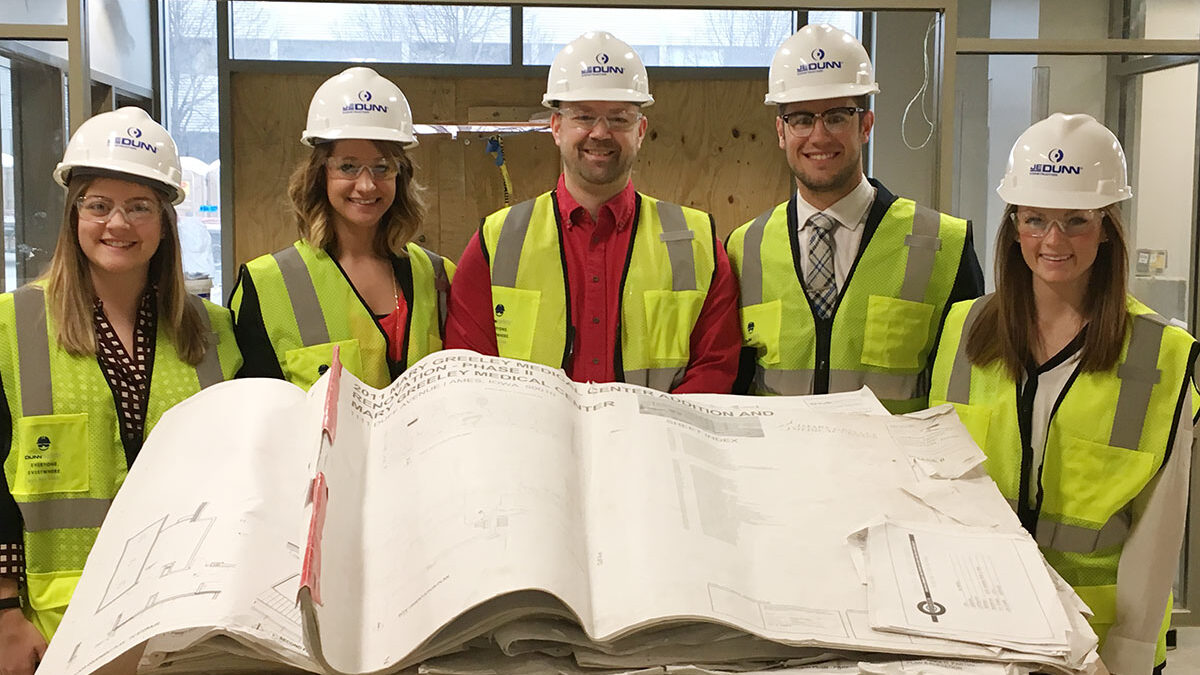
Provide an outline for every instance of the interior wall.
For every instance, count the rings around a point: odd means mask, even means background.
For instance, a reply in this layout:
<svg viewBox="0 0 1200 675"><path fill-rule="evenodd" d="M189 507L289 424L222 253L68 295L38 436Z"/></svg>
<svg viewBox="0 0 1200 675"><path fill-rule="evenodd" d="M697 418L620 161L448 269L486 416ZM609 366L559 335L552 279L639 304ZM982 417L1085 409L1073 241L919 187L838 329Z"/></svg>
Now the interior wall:
<svg viewBox="0 0 1200 675"><path fill-rule="evenodd" d="M650 125L634 171L634 186L652 196L712 212L720 238L788 196L791 176L774 131L773 108L762 104L765 83L756 80L688 80L652 80L655 104L645 110ZM286 182L292 169L307 156L307 148L299 142L310 98L326 75L234 73L231 80L233 152L233 186L234 260L238 265L256 256L283 248L297 237L286 200ZM424 246L456 260L484 216L504 206L499 170L485 150L486 137L462 133L457 140L446 136L420 136L420 145L412 150L419 181L427 187L428 218L418 240ZM466 122L469 108L489 107L532 108L539 104L546 80L541 76L516 79L391 77L409 100L417 123ZM553 188L559 172L559 154L549 133L523 133L503 137L506 161L513 183L514 203Z"/></svg>

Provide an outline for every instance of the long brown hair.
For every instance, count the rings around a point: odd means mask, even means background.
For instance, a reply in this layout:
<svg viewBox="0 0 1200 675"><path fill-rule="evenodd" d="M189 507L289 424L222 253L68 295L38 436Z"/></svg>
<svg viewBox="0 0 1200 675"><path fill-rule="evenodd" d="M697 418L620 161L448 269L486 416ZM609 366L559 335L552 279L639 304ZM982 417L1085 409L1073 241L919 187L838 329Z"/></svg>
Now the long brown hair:
<svg viewBox="0 0 1200 675"><path fill-rule="evenodd" d="M288 193L299 236L313 246L335 253L338 245L336 232L332 224L332 209L326 189L325 161L331 156L334 143L328 142L313 147L307 162L300 164L293 172L289 180ZM375 234L375 252L382 256L407 256L406 246L415 236L425 216L425 205L422 197L423 187L414 180L414 165L399 142L372 140L381 154L397 163L399 171L396 177L396 192L394 201L385 214Z"/></svg>
<svg viewBox="0 0 1200 675"><path fill-rule="evenodd" d="M971 363L983 366L1000 360L1012 378L1019 380L1038 340L1036 307L1033 298L1032 272L1022 256L1016 224L1016 205L1007 205L997 240L995 265L996 289L994 297L980 312L967 338L966 353ZM1090 271L1084 299L1084 317L1086 321L1080 367L1085 372L1106 371L1116 366L1123 346L1127 325L1126 299L1128 266L1127 244L1118 206L1114 204L1103 208L1102 229L1104 236Z"/></svg>
<svg viewBox="0 0 1200 675"><path fill-rule="evenodd" d="M46 280L49 310L57 332L56 338L64 350L75 356L95 356L97 349L93 312L95 293L90 274L90 264L79 243L77 201L97 178L106 177L129 181L129 176L118 173L92 174L74 175L69 179L63 222L50 264L42 278ZM177 231L177 214L166 192L156 186L150 185L162 209L162 237L150 263L147 281L157 285L158 321L165 329L182 361L194 366L201 361L207 347L208 330L204 319L188 300L182 270L180 243Z"/></svg>

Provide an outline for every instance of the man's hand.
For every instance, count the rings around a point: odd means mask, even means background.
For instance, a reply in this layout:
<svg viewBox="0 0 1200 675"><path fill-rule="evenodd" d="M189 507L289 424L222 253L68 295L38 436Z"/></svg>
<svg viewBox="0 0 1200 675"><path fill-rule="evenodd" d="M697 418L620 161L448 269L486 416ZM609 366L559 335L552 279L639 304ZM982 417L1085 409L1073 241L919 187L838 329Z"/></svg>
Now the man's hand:
<svg viewBox="0 0 1200 675"><path fill-rule="evenodd" d="M0 675L32 675L45 652L47 644L41 634L31 622L25 618L20 609L13 608L0 611Z"/></svg>

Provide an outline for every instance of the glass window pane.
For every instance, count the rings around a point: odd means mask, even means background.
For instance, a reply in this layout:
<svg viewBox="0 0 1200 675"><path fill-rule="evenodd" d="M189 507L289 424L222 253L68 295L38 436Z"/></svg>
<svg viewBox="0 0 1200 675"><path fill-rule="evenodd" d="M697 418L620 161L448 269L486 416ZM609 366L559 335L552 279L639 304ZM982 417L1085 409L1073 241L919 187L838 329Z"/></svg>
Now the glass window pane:
<svg viewBox="0 0 1200 675"><path fill-rule="evenodd" d="M1194 0L1133 0L1130 4L1128 21L1130 37L1160 39L1200 39L1200 9Z"/></svg>
<svg viewBox="0 0 1200 675"><path fill-rule="evenodd" d="M233 58L273 60L463 64L507 64L511 62L510 45L511 8L502 6L373 4L308 2L238 2L231 5Z"/></svg>
<svg viewBox="0 0 1200 675"><path fill-rule="evenodd" d="M90 65L93 70L143 88L148 92L154 89L152 69L150 11L149 4L144 0L118 0L102 3L90 3L88 15Z"/></svg>
<svg viewBox="0 0 1200 675"><path fill-rule="evenodd" d="M17 287L16 278L15 211L13 134L11 68L9 60L0 56L0 219L2 223L4 257L3 262L3 291L11 291Z"/></svg>
<svg viewBox="0 0 1200 675"><path fill-rule="evenodd" d="M62 25L66 25L67 21L66 0L0 0L0 23Z"/></svg>
<svg viewBox="0 0 1200 675"><path fill-rule="evenodd" d="M184 272L194 289L201 291L211 279L210 299L219 302L223 301L221 244L219 134L217 88L216 5L209 0L172 0L165 3L166 51L164 108L167 126L180 151L186 194L184 202L177 207Z"/></svg>
<svg viewBox="0 0 1200 675"><path fill-rule="evenodd" d="M549 65L559 50L587 30L605 30L634 47L646 66L679 66L712 67L735 66L764 67L769 65L779 43L793 32L795 19L792 11L560 8L528 7L523 10L524 33L523 62L528 65Z"/></svg>
<svg viewBox="0 0 1200 675"><path fill-rule="evenodd" d="M1072 0L1068 2L1045 0L993 0L989 2L959 2L959 37L973 37L1015 39L1091 39L1119 37L1121 21L1110 18L1110 0Z"/></svg>

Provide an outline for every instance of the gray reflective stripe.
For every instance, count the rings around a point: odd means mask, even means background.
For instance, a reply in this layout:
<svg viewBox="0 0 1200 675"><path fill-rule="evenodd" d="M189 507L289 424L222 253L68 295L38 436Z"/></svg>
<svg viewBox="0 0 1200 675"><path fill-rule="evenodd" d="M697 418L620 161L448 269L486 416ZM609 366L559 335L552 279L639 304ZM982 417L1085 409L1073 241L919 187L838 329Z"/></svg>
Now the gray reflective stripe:
<svg viewBox="0 0 1200 675"><path fill-rule="evenodd" d="M438 328L439 334L443 334L448 310L448 296L450 285L443 257L427 249L421 248L432 263L438 315Z"/></svg>
<svg viewBox="0 0 1200 675"><path fill-rule="evenodd" d="M1101 529L1094 529L1055 522L1044 518L1038 520L1035 540L1039 546L1066 553L1090 553L1111 547L1124 542L1130 532L1130 517L1126 512L1113 515Z"/></svg>
<svg viewBox="0 0 1200 675"><path fill-rule="evenodd" d="M886 373L831 369L829 376L829 392L855 391L866 384L878 398L892 400L904 400L925 396L928 392L928 383L921 373L905 374L890 374Z"/></svg>
<svg viewBox="0 0 1200 675"><path fill-rule="evenodd" d="M925 294L932 277L937 252L941 247L942 243L939 237L940 227L940 213L916 203L914 212L913 233L905 237L905 243L908 248L904 277L899 297L904 300L915 302L924 302Z"/></svg>
<svg viewBox="0 0 1200 675"><path fill-rule="evenodd" d="M691 243L695 234L689 229L681 207L670 202L658 201L657 208L663 231L659 234L659 239L666 245L672 271L672 291L697 290L694 251Z"/></svg>
<svg viewBox="0 0 1200 675"><path fill-rule="evenodd" d="M739 276L741 295L740 303L743 307L761 304L763 300L763 275L761 246L765 231L765 226L775 209L770 209L757 217L748 228L744 236L741 272Z"/></svg>
<svg viewBox="0 0 1200 675"><path fill-rule="evenodd" d="M302 343L306 347L330 342L328 330L313 282L302 257L297 249L293 246L272 255L281 271L284 284L291 301L292 311L297 323Z"/></svg>
<svg viewBox="0 0 1200 675"><path fill-rule="evenodd" d="M947 385L946 401L961 404L968 404L970 395L971 364L967 355L967 345L969 333L980 313L993 296L987 295L978 299L971 305L965 318Z"/></svg>
<svg viewBox="0 0 1200 675"><path fill-rule="evenodd" d="M202 299L197 296L188 294L188 302L199 312L206 337L205 351L201 361L196 367L197 378L201 389L205 388L224 381L224 377L218 348L220 337L212 328L208 312Z"/></svg>
<svg viewBox="0 0 1200 675"><path fill-rule="evenodd" d="M658 368L656 369L641 369L624 371L624 381L631 384L635 384L666 392L670 391L682 381L685 372L685 368Z"/></svg>
<svg viewBox="0 0 1200 675"><path fill-rule="evenodd" d="M27 417L52 414L53 410L49 347L47 330L44 292L41 287L28 285L15 290L13 298L18 352L19 382L21 390L22 416Z"/></svg>
<svg viewBox="0 0 1200 675"><path fill-rule="evenodd" d="M1156 368L1165 325L1161 318L1135 317L1132 323L1132 330L1125 362L1118 366L1117 374L1121 382L1110 438L1109 445L1129 449L1137 449L1139 444L1146 413L1148 409L1153 388L1161 379L1161 371Z"/></svg>
<svg viewBox="0 0 1200 675"><path fill-rule="evenodd" d="M1011 508L1012 508L1014 512L1018 510L1018 501L1015 499L1007 499L1006 497L1006 501Z"/></svg>
<svg viewBox="0 0 1200 675"><path fill-rule="evenodd" d="M527 200L511 207L505 219L496 247L496 251L492 252L492 286L515 287L521 252L534 208L535 200Z"/></svg>
<svg viewBox="0 0 1200 675"><path fill-rule="evenodd" d="M765 369L758 365L755 376L755 389L757 393L762 393L782 395L804 395L812 393L814 371L810 369Z"/></svg>
<svg viewBox="0 0 1200 675"><path fill-rule="evenodd" d="M20 503L19 507L24 521L25 532L38 532L51 530L75 528L95 528L100 527L112 502L112 499L101 499L79 498Z"/></svg>
<svg viewBox="0 0 1200 675"><path fill-rule="evenodd" d="M892 374L832 369L829 374L829 392L853 391L867 385L878 398L892 400L906 400L922 396L926 393L926 382L921 373L909 374ZM809 369L764 369L760 367L757 372L755 382L760 392L784 395L800 395L812 393L814 371Z"/></svg>

